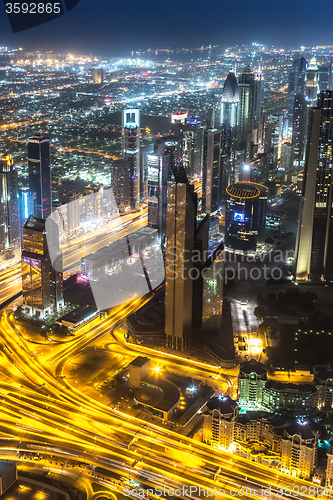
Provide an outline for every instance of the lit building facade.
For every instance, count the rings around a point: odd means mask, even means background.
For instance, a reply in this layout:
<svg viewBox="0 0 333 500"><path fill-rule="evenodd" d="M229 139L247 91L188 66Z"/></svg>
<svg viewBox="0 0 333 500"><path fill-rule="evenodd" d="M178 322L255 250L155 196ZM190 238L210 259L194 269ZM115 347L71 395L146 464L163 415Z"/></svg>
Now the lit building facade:
<svg viewBox="0 0 333 500"><path fill-rule="evenodd" d="M22 273L23 307L30 312L29 314L38 318L43 318L64 307L63 292L63 284L62 273L55 271L52 266L47 244L45 225L45 220L30 216L23 229ZM52 230L56 231L58 227L55 222ZM59 251L59 257L61 260L61 255ZM59 239L55 237L55 242Z"/></svg>
<svg viewBox="0 0 333 500"><path fill-rule="evenodd" d="M238 380L238 388L239 402L240 406L244 406L261 407L263 391L267 381L267 370L263 364L253 359L242 363L241 362Z"/></svg>
<svg viewBox="0 0 333 500"><path fill-rule="evenodd" d="M147 154L147 172L148 194L148 225L158 230L160 241L164 243L166 235L167 205L167 191L169 174L171 167L171 154L166 148L165 141L162 137L155 140L154 149L154 154Z"/></svg>
<svg viewBox="0 0 333 500"><path fill-rule="evenodd" d="M324 411L331 412L333 408L333 369L329 366L314 366L314 382L316 387L318 400L317 401L319 409L323 409Z"/></svg>
<svg viewBox="0 0 333 500"><path fill-rule="evenodd" d="M205 331L214 334L218 334L221 332L222 324L223 296L224 274L224 247L222 242L216 249L210 258L203 267L203 297L202 320L202 326L204 327Z"/></svg>
<svg viewBox="0 0 333 500"><path fill-rule="evenodd" d="M202 185L202 207L205 212L212 213L216 211L220 208L222 199L222 183L221 160L221 131L217 129L207 129L204 134L203 172Z"/></svg>
<svg viewBox="0 0 333 500"><path fill-rule="evenodd" d="M276 238L280 238L284 235L285 221L285 212L271 211L266 214L265 224L266 228L265 231L266 237Z"/></svg>
<svg viewBox="0 0 333 500"><path fill-rule="evenodd" d="M193 187L188 183L185 171L181 170L174 173L175 181L169 184L167 203L167 232L166 257L165 327L167 345L175 349L185 349L190 345L192 334L193 279L191 279L192 259L195 237L196 213L196 197Z"/></svg>
<svg viewBox="0 0 333 500"><path fill-rule="evenodd" d="M305 80L305 92L307 97L307 101L308 107L315 107L317 103L317 97L319 90L319 73L315 58L312 58L308 67L306 71Z"/></svg>
<svg viewBox="0 0 333 500"><path fill-rule="evenodd" d="M265 385L262 394L262 407L277 414L285 412L290 412L297 416L301 417L309 415L312 412L316 410L318 398L315 386L313 385L301 384L286 384L273 381L268 381Z"/></svg>
<svg viewBox="0 0 333 500"><path fill-rule="evenodd" d="M290 143L283 143L281 146L280 166L280 170L282 170L287 174L292 172L294 167L294 151L295 147L294 144Z"/></svg>
<svg viewBox="0 0 333 500"><path fill-rule="evenodd" d="M331 441L329 450L327 454L326 479L325 484L326 487L332 488L333 486L333 445L332 441Z"/></svg>
<svg viewBox="0 0 333 500"><path fill-rule="evenodd" d="M327 91L319 94L318 101L318 108L312 108L309 113L309 131L304 174L303 188L301 198L295 254L296 274L296 279L333 280L333 262L331 258L333 251L333 223L332 200L332 159L333 153L332 149L333 131L333 91Z"/></svg>
<svg viewBox="0 0 333 500"><path fill-rule="evenodd" d="M125 109L122 113L122 156L129 163L130 181L130 192L131 208L135 209L139 208L140 200L140 111L137 109Z"/></svg>
<svg viewBox="0 0 333 500"><path fill-rule="evenodd" d="M234 73L230 71L224 84L221 103L221 120L220 118L222 134L222 154L227 156L228 165L226 179L227 185L236 182L237 178L236 166L237 150L237 131L238 117L239 95L239 89L237 79Z"/></svg>
<svg viewBox="0 0 333 500"><path fill-rule="evenodd" d="M315 430L306 422L304 422L291 424L285 428L281 446L281 466L283 470L298 477L309 478L314 472L317 460L317 456L318 438L319 432Z"/></svg>
<svg viewBox="0 0 333 500"><path fill-rule="evenodd" d="M332 59L329 59L327 63L318 67L319 79L318 83L319 87L319 91L333 90L332 89Z"/></svg>
<svg viewBox="0 0 333 500"><path fill-rule="evenodd" d="M116 203L120 213L123 213L130 209L131 209L131 184L130 165L128 161L124 159L120 159L113 161L111 169L111 187L112 187Z"/></svg>
<svg viewBox="0 0 333 500"><path fill-rule="evenodd" d="M93 69L93 83L96 84L102 84L104 80L104 70L100 68L97 68Z"/></svg>
<svg viewBox="0 0 333 500"><path fill-rule="evenodd" d="M18 184L18 175L14 165L12 157L10 155L5 158L0 158L0 267L6 266L13 260L20 258L21 248L20 212Z"/></svg>
<svg viewBox="0 0 333 500"><path fill-rule="evenodd" d="M207 408L204 414L203 441L215 447L227 450L234 443L235 429L235 425L239 409L236 402L229 397L231 396L226 396L221 398L217 397L211 398L207 403Z"/></svg>
<svg viewBox="0 0 333 500"><path fill-rule="evenodd" d="M50 140L48 136L42 133L29 139L28 144L28 162L29 188L31 199L31 213L37 218L41 218L46 220L51 213L52 209L51 169Z"/></svg>
<svg viewBox="0 0 333 500"><path fill-rule="evenodd" d="M288 108L291 115L293 114L295 94L305 95L305 77L307 66L307 62L303 56L302 56L294 60L289 72L288 93Z"/></svg>
<svg viewBox="0 0 333 500"><path fill-rule="evenodd" d="M294 146L294 165L298 170L304 166L304 160L306 143L307 131L307 121L308 107L306 98L305 94L296 94L294 98L293 119L293 123L292 142Z"/></svg>
<svg viewBox="0 0 333 500"><path fill-rule="evenodd" d="M187 120L186 124L180 127L181 161L189 178L201 177L202 173L203 157L203 147L204 129L202 126L200 121L192 119L194 120Z"/></svg>
<svg viewBox="0 0 333 500"><path fill-rule="evenodd" d="M249 66L239 76L239 98L238 117L237 140L237 148L242 154L244 161L252 160L254 149L254 145L258 145L262 144L263 134L263 111L264 89L264 82L262 74L253 72Z"/></svg>
<svg viewBox="0 0 333 500"><path fill-rule="evenodd" d="M285 420L277 415L263 411L249 411L245 413L240 413L236 403L228 396L219 398L213 397L208 401L204 415L203 441L216 448L228 451L238 450L239 454L249 459L270 465L279 463L281 470L294 476L301 477L308 479L314 472L317 460L318 437L319 433L312 424L306 421L299 422ZM328 456L327 478L332 482L333 459ZM262 445L261 452L256 450ZM253 443L257 444L253 449Z"/></svg>
<svg viewBox="0 0 333 500"><path fill-rule="evenodd" d="M227 249L242 251L256 251L258 243L264 243L265 233L265 221L267 198L267 188L261 185L248 182L239 182L227 188L227 198L225 236L225 245Z"/></svg>

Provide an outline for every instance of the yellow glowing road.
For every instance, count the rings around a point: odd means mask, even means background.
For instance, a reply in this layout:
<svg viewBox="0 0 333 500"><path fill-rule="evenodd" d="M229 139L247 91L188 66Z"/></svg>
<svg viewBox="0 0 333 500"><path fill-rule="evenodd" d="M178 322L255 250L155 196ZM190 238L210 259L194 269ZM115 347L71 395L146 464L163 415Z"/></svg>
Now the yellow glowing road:
<svg viewBox="0 0 333 500"><path fill-rule="evenodd" d="M0 271L0 304L8 300L14 296L22 290L21 265L20 261L13 266L2 271Z"/></svg>
<svg viewBox="0 0 333 500"><path fill-rule="evenodd" d="M130 476L147 485L163 487L198 486L204 489L217 487L226 489L226 498L243 497L236 492L242 487L249 487L254 490L253 497L260 498L261 486L300 486L308 483L260 465L215 449L174 432L117 411L87 396L60 376L62 363L115 328L125 317L143 304L150 297L145 297L113 310L109 316L89 330L84 331L69 344L58 346L58 351L53 356L31 352L31 343L23 338L22 332L17 329L9 310L2 314L0 326L0 346L3 352L1 368L0 401L0 432L9 438L7 445L2 443L3 450L10 449L15 441L18 450L28 450L83 462L102 467L105 471L116 472L126 477ZM216 375L220 370L216 367L194 362L188 362L195 369ZM130 359L138 353L133 351L133 347L117 340L118 345ZM187 362L183 357L169 354L168 361L175 365ZM229 489L237 489L233 497L228 494ZM142 347L138 345L138 351L142 352ZM200 497L193 493L192 498Z"/></svg>

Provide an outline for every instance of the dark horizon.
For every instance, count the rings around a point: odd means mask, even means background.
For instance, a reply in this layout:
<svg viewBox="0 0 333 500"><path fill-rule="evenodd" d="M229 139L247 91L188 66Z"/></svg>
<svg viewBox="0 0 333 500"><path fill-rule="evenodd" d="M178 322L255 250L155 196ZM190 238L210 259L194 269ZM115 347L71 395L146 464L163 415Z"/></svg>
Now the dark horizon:
<svg viewBox="0 0 333 500"><path fill-rule="evenodd" d="M279 9L263 0L257 1L255 9L244 0L238 1L236 9L234 4L214 0L205 4L196 0L178 2L171 0L166 4L156 4L149 0L140 3L130 0L125 4L113 6L111 0L101 0L93 7L90 0L80 0L77 6L65 15L39 27L13 34L3 4L0 5L0 45L12 48L37 49L99 54L113 56L128 56L132 51L168 47L172 48L193 47L204 45L232 46L256 42L285 49L292 47L326 45L333 44L326 35L330 32L330 20L333 14L333 5L325 5L325 17L320 19L320 23L315 23L312 14L313 4L308 0L290 3L285 0L279 3ZM321 11L317 5L316 11Z"/></svg>

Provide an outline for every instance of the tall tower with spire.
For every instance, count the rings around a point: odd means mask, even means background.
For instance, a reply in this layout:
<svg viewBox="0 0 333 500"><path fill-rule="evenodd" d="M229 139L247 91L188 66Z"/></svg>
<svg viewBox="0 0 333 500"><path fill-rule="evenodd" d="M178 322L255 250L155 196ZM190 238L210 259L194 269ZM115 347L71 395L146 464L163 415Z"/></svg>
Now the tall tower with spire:
<svg viewBox="0 0 333 500"><path fill-rule="evenodd" d="M317 103L317 98L319 90L319 72L315 56L311 60L309 65L306 71L305 80L305 93L307 96L307 101L308 107L316 107Z"/></svg>
<svg viewBox="0 0 333 500"><path fill-rule="evenodd" d="M254 146L262 143L263 127L263 111L264 89L264 82L262 73L254 73L248 65L239 76L239 97L238 118L237 141L237 147L243 154L243 160L247 161L252 159Z"/></svg>
<svg viewBox="0 0 333 500"><path fill-rule="evenodd" d="M234 72L230 72L224 84L221 103L221 118L222 140L222 155L225 157L229 167L227 174L227 184L234 183L236 179L236 155L238 115L239 97L239 89L237 79Z"/></svg>

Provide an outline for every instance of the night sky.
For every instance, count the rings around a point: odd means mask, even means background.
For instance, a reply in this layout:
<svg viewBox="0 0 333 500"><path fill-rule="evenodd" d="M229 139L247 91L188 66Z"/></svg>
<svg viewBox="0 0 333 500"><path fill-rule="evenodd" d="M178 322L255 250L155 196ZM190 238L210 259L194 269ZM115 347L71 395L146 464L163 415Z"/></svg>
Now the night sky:
<svg viewBox="0 0 333 500"><path fill-rule="evenodd" d="M0 44L11 47L38 48L110 55L128 55L131 50L166 47L191 47L210 43L225 46L239 43L258 42L282 47L308 45L333 44L332 27L333 3L328 1L292 0L258 0L254 2L249 0L171 0L160 2L149 0L121 0L117 2L110 0L80 0L79 4L65 15L42 26L16 34L12 33L5 11L4 5L0 4Z"/></svg>

